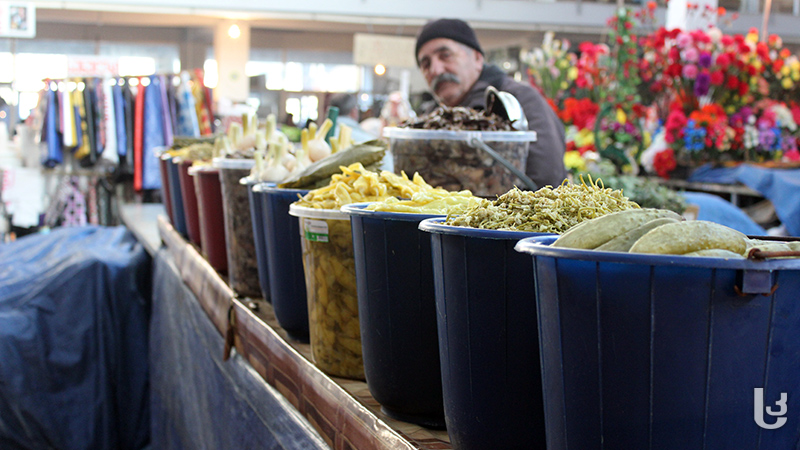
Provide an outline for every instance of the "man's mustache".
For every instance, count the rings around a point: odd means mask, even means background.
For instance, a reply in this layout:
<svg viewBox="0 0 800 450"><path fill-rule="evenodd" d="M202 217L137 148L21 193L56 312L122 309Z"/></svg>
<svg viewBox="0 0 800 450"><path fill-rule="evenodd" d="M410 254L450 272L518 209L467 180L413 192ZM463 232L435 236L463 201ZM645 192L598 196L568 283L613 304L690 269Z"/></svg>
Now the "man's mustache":
<svg viewBox="0 0 800 450"><path fill-rule="evenodd" d="M460 79L456 75L451 73L445 72L434 78L432 85L433 92L437 91L441 83L448 82L452 82L460 85Z"/></svg>

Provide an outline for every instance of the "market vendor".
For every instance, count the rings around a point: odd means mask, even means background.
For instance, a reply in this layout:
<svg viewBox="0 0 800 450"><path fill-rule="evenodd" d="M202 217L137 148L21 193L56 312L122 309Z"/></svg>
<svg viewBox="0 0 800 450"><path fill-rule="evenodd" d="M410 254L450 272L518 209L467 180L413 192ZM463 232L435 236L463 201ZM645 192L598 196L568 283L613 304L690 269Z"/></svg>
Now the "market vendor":
<svg viewBox="0 0 800 450"><path fill-rule="evenodd" d="M484 55L473 29L465 22L457 19L438 19L423 26L417 38L415 51L417 62L425 79L438 102L447 106L462 106L484 110L485 89L490 85L501 91L509 92L517 98L524 110L530 129L537 132L537 141L531 143L525 172L540 188L547 185L558 186L568 175L563 161L565 150L565 127L540 92L530 85L517 82L507 75L497 66L484 63Z"/></svg>

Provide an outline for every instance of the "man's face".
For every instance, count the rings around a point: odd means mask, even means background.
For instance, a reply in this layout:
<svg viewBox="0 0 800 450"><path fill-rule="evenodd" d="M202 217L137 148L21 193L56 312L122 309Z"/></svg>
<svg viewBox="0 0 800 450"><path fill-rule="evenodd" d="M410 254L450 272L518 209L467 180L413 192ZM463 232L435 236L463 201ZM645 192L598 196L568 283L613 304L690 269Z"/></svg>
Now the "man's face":
<svg viewBox="0 0 800 450"><path fill-rule="evenodd" d="M453 40L445 38L436 38L427 42L421 47L417 57L422 73L432 92L443 105L450 106L456 106L461 102L480 75L484 59L481 53Z"/></svg>

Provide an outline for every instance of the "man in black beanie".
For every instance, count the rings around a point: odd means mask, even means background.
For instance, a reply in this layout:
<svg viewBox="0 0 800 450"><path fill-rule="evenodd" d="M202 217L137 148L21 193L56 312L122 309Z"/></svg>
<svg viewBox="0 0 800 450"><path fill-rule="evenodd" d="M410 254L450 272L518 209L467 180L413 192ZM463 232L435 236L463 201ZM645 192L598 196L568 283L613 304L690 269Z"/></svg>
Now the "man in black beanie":
<svg viewBox="0 0 800 450"><path fill-rule="evenodd" d="M523 109L529 124L529 129L537 132L537 142L531 143L525 173L540 187L548 185L556 187L568 176L563 161L565 150L565 127L541 94L532 85L516 82L496 66L484 64L484 54L473 29L464 21L457 19L439 19L425 24L417 37L415 53L419 67L437 101L446 106L462 106L484 110L485 89L490 85L501 91L509 92L517 98Z"/></svg>

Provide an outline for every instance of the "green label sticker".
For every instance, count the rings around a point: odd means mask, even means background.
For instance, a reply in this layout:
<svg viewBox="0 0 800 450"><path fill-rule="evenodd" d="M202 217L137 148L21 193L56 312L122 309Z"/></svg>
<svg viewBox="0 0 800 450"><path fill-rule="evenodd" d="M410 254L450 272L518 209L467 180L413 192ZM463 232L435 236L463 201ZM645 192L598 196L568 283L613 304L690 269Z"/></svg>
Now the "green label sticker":
<svg viewBox="0 0 800 450"><path fill-rule="evenodd" d="M322 220L304 219L304 238L309 241L314 242L321 242L325 243L329 242L329 231L327 222Z"/></svg>

